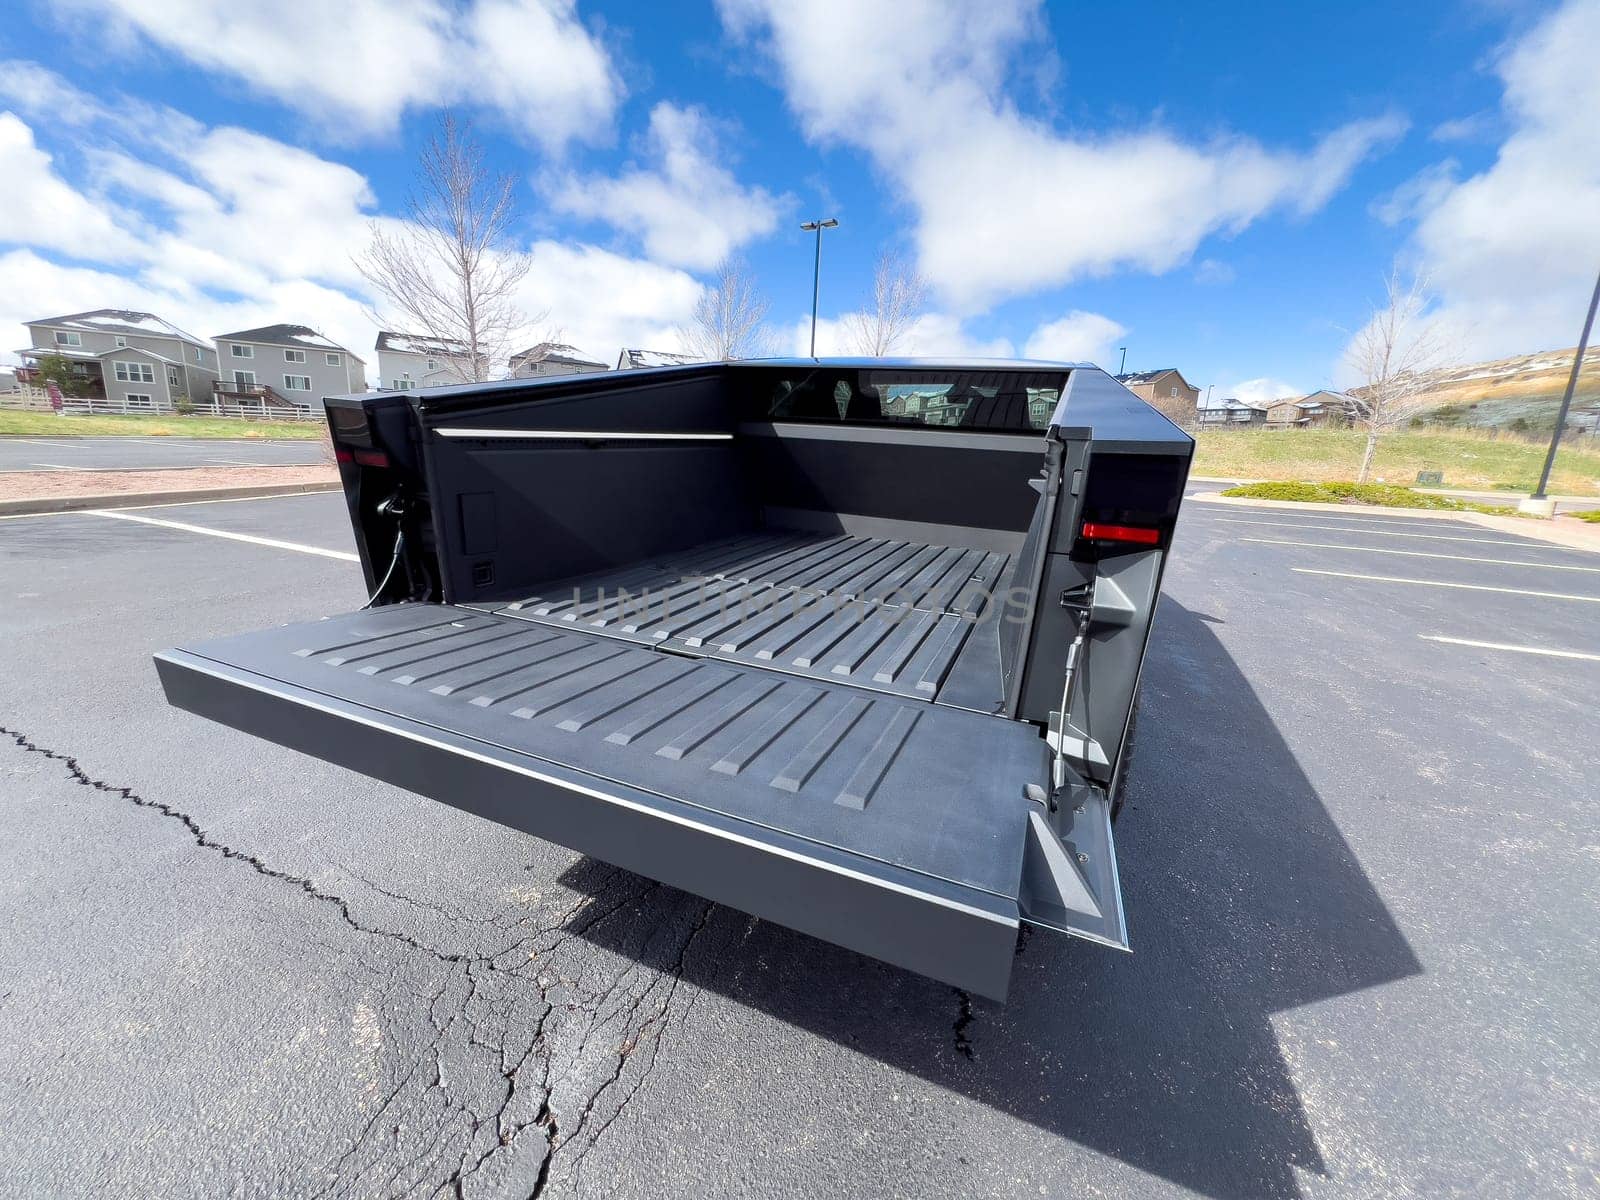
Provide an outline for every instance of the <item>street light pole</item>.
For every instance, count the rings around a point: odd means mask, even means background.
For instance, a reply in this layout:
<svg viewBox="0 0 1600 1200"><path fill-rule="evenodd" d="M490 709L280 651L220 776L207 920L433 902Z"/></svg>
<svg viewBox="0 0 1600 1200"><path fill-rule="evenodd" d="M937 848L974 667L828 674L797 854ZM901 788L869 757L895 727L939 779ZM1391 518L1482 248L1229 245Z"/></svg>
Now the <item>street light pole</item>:
<svg viewBox="0 0 1600 1200"><path fill-rule="evenodd" d="M838 227L838 219L829 218L804 222L800 227L803 231L814 231L816 236L814 266L813 293L813 302L811 320L811 339L810 343L811 357L816 358L815 346L820 282L820 260L822 229Z"/></svg>
<svg viewBox="0 0 1600 1200"><path fill-rule="evenodd" d="M1550 445L1537 487L1525 504L1525 509L1549 510L1543 515L1553 515L1554 505L1547 497L1547 489L1561 437L1581 370L1586 350L1600 303L1600 278L1598 276L1576 352L1573 365L1556 420Z"/></svg>
<svg viewBox="0 0 1600 1200"><path fill-rule="evenodd" d="M1119 376L1125 374L1125 370L1127 347L1119 347L1121 354L1121 361L1119 367Z"/></svg>

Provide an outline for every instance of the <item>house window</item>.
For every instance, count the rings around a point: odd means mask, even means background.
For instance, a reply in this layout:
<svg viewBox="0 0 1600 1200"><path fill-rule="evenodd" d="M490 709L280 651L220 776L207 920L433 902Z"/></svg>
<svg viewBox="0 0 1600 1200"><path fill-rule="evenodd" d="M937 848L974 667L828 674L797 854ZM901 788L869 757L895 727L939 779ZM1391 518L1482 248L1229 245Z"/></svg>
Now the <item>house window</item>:
<svg viewBox="0 0 1600 1200"><path fill-rule="evenodd" d="M1174 399L1178 398L1180 393L1179 388L1175 385L1170 388L1170 397Z"/></svg>
<svg viewBox="0 0 1600 1200"><path fill-rule="evenodd" d="M235 358L253 358L253 347L247 345L235 344L231 344L231 355Z"/></svg>
<svg viewBox="0 0 1600 1200"><path fill-rule="evenodd" d="M252 371L235 369L233 375L235 384L242 385L254 385L256 381L255 373Z"/></svg>
<svg viewBox="0 0 1600 1200"><path fill-rule="evenodd" d="M127 344L127 340L125 336L121 336L119 335L114 338L116 348L124 348Z"/></svg>
<svg viewBox="0 0 1600 1200"><path fill-rule="evenodd" d="M131 409L153 409L154 405L151 395L138 393L128 393L125 398L125 407Z"/></svg>
<svg viewBox="0 0 1600 1200"><path fill-rule="evenodd" d="M285 374L283 377L285 390L292 391L311 391L311 380L309 376Z"/></svg>
<svg viewBox="0 0 1600 1200"><path fill-rule="evenodd" d="M438 360L434 358L429 358L426 360L425 369L429 372L437 371L439 368Z"/></svg>
<svg viewBox="0 0 1600 1200"><path fill-rule="evenodd" d="M284 349L284 361L292 363L302 363L306 362L306 354L304 350L288 349Z"/></svg>
<svg viewBox="0 0 1600 1200"><path fill-rule="evenodd" d="M206 353L205 349L195 348L193 353L196 364L204 365L206 361Z"/></svg>
<svg viewBox="0 0 1600 1200"><path fill-rule="evenodd" d="M403 378L396 378L391 381L392 390L412 390L415 386L414 381Z"/></svg>
<svg viewBox="0 0 1600 1200"><path fill-rule="evenodd" d="M168 366L167 371L168 381L171 388L176 389L180 387L180 376L176 367Z"/></svg>
<svg viewBox="0 0 1600 1200"><path fill-rule="evenodd" d="M153 367L149 363L120 361L114 362L114 372L116 380L124 382L153 383L154 379Z"/></svg>
<svg viewBox="0 0 1600 1200"><path fill-rule="evenodd" d="M327 366L340 366L340 355L336 353L325 353L325 362Z"/></svg>
<svg viewBox="0 0 1600 1200"><path fill-rule="evenodd" d="M75 347L82 345L81 336L78 332L62 331L54 331L55 345Z"/></svg>

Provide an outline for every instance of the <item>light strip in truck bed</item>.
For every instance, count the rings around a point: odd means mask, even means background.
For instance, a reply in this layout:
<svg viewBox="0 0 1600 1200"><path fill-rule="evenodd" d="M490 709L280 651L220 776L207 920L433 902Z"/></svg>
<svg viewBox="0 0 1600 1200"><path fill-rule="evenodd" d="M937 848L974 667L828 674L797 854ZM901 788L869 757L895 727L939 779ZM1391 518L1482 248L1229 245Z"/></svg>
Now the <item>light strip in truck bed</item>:
<svg viewBox="0 0 1600 1200"><path fill-rule="evenodd" d="M441 437L533 440L538 439L578 440L592 439L619 440L733 440L733 434L713 432L608 431L586 430L524 430L464 427L448 427L435 430Z"/></svg>

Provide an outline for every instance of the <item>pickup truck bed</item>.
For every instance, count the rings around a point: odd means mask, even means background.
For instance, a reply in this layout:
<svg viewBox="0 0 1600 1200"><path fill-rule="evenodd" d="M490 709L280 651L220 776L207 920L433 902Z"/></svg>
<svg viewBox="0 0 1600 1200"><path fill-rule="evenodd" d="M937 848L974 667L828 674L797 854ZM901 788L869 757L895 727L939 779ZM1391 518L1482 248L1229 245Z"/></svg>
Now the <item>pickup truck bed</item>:
<svg viewBox="0 0 1600 1200"><path fill-rule="evenodd" d="M787 360L693 366L331 398L325 404L371 602L365 610L159 653L156 665L170 703L661 881L988 996L1004 998L1021 922L1127 948L1110 825L1143 653L1193 443L1101 371L1071 364Z"/></svg>

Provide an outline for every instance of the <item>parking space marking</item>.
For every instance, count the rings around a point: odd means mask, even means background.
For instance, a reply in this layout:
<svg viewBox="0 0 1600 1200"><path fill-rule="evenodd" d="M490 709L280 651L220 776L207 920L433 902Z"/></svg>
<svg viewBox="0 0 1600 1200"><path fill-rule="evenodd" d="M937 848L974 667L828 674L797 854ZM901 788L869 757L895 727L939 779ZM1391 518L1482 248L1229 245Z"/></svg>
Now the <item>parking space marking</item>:
<svg viewBox="0 0 1600 1200"><path fill-rule="evenodd" d="M1345 526L1323 525L1307 526L1298 522L1218 518L1218 522L1260 526L1272 526L1308 530L1325 529L1331 531L1342 531L1374 536L1465 542L1488 545L1499 545L1537 549L1552 549L1584 553L1580 548L1564 546L1527 539L1519 540L1490 539L1448 534L1431 534L1373 528L1358 524Z"/></svg>
<svg viewBox="0 0 1600 1200"><path fill-rule="evenodd" d="M19 437L11 440L28 444L49 446L57 448L66 448L75 449L82 448L69 443L64 443L45 440Z"/></svg>
<svg viewBox="0 0 1600 1200"><path fill-rule="evenodd" d="M264 496L238 496L170 501L155 504L129 505L115 511L138 511L147 509L196 506L215 504L253 502L334 494L343 494L338 486L330 486L324 489L302 492L288 492ZM53 511L24 513L0 514L0 521L23 520L82 515L84 511L107 512L111 510L58 509Z"/></svg>
<svg viewBox="0 0 1600 1200"><path fill-rule="evenodd" d="M293 551L350 562L360 561L356 554L270 538L138 515L125 511L103 510L81 510L82 515L97 516L151 525L273 548Z"/></svg>
<svg viewBox="0 0 1600 1200"><path fill-rule="evenodd" d="M1458 638L1448 636L1420 634L1419 637L1424 640L1467 647L1579 660L1600 662L1600 654L1536 647L1523 646Z"/></svg>
<svg viewBox="0 0 1600 1200"><path fill-rule="evenodd" d="M28 465L35 467L63 471L75 471L80 469L76 467L49 463L36 462Z"/></svg>
<svg viewBox="0 0 1600 1200"><path fill-rule="evenodd" d="M1372 547L1331 543L1317 543L1280 539L1245 537L1238 540L1243 542L1296 547L1346 550L1366 553L1413 557L1490 565L1509 565L1545 569L1555 569L1600 574L1600 567L1534 562L1523 560L1507 560L1422 551Z"/></svg>
<svg viewBox="0 0 1600 1200"><path fill-rule="evenodd" d="M1357 580L1477 591L1581 602L1600 603L1600 596L1591 596L1539 591L1497 586L1363 574L1311 568L1293 567L1291 571L1295 573L1353 579Z"/></svg>

